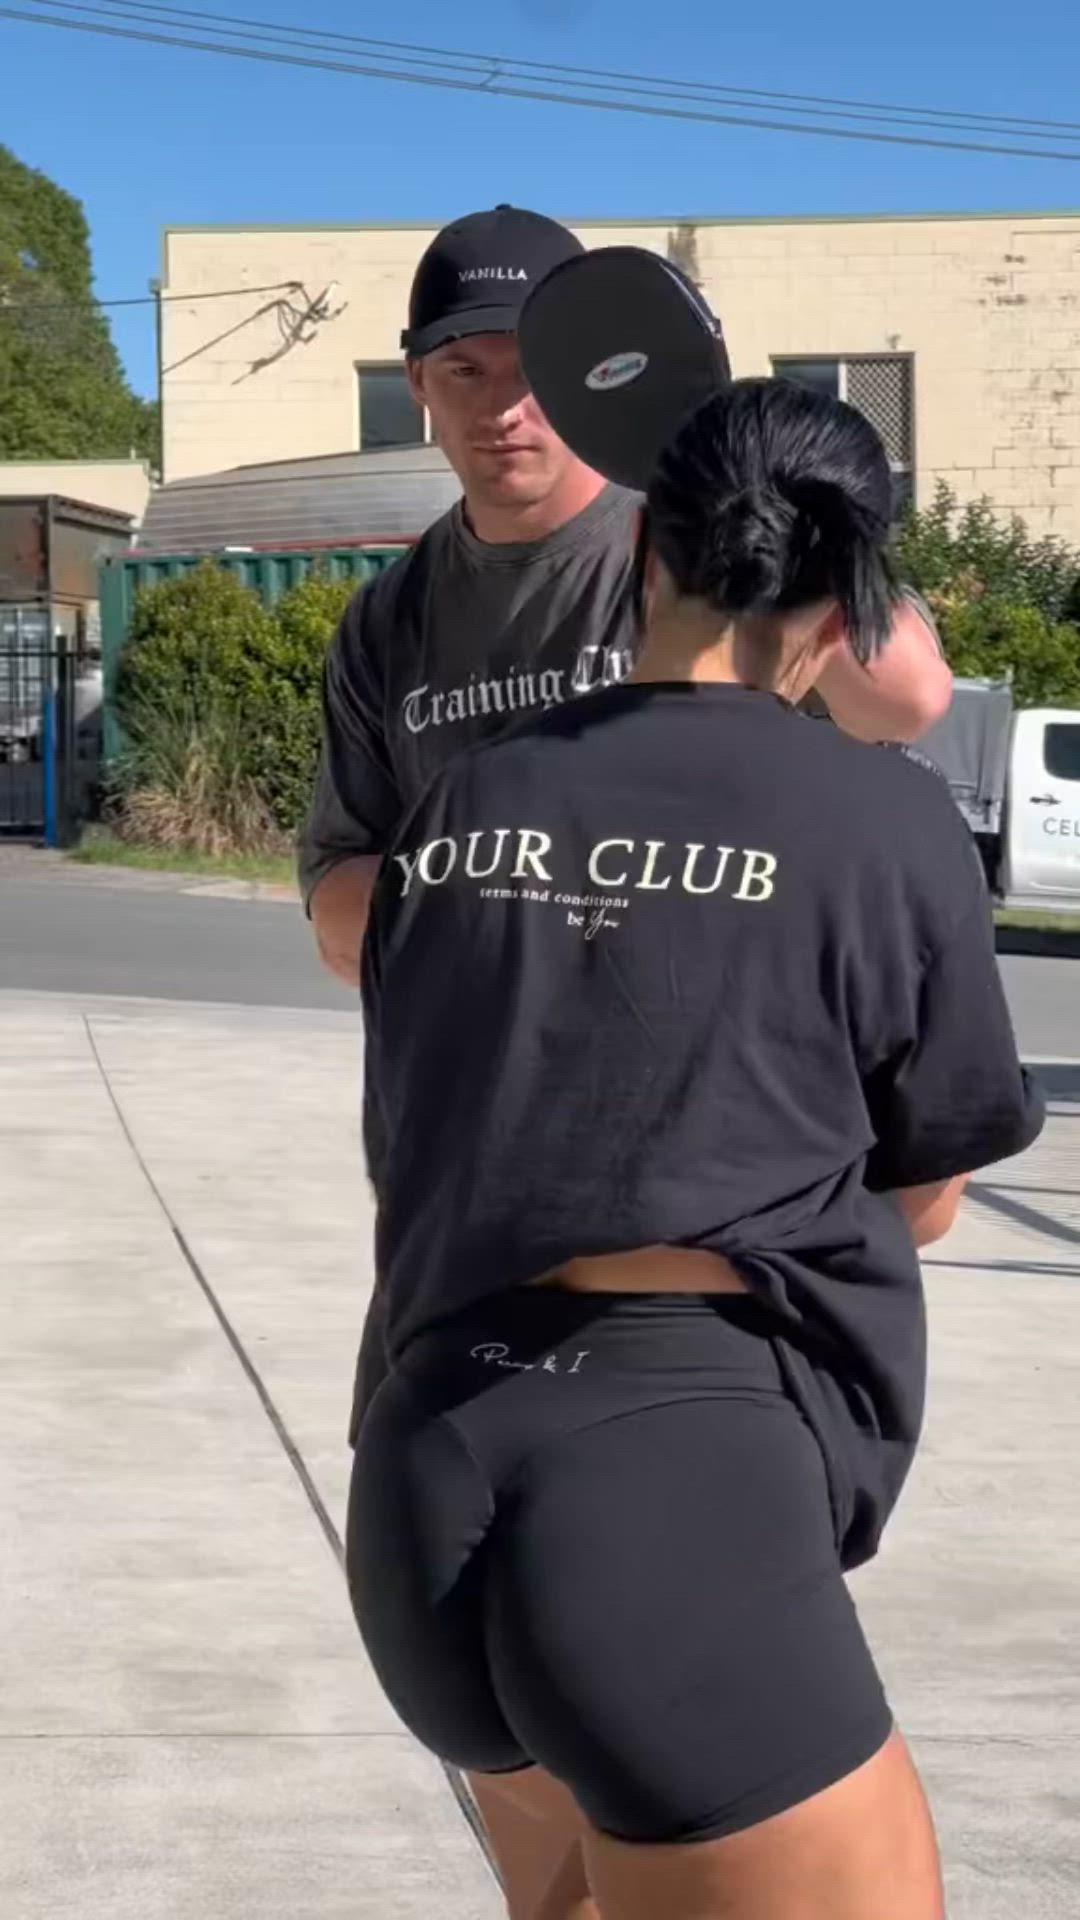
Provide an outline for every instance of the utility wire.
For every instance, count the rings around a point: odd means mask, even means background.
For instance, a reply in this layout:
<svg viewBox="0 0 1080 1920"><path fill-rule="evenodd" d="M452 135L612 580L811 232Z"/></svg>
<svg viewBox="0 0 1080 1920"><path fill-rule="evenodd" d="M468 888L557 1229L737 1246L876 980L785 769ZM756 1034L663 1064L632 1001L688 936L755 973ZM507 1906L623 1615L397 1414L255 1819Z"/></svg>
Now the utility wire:
<svg viewBox="0 0 1080 1920"><path fill-rule="evenodd" d="M367 37L303 27L290 27L257 19L138 0L59 0L66 14L86 14L163 26L183 25L189 21L203 22L220 39L264 41L274 45L335 53L359 47L383 62L387 49L396 49L399 65L448 71L479 83L487 90L492 77L515 78L519 69L544 75L549 81L563 75L576 76L575 84L593 91L627 93L651 98L772 104L786 97L684 81L659 82L644 76L537 63L371 39ZM871 120L903 126L922 124L923 110L901 107L884 109L872 103L829 102L791 106L790 110L820 118ZM928 110L931 125L948 127L950 118L944 110ZM1010 122L987 121L995 130L1010 132Z"/></svg>
<svg viewBox="0 0 1080 1920"><path fill-rule="evenodd" d="M277 301L268 301L241 320L171 364L161 368L162 377L170 375L246 328L281 304Z"/></svg>
<svg viewBox="0 0 1080 1920"><path fill-rule="evenodd" d="M212 290L180 294L156 294L103 300L91 295L90 302L95 309L112 309L161 304L219 299L274 292L303 292L303 282L293 280L269 285ZM61 301L40 301L34 298L9 297L0 292L0 314L22 308L37 314L50 311L67 311L84 303L72 299Z"/></svg>
<svg viewBox="0 0 1080 1920"><path fill-rule="evenodd" d="M189 9L142 0L57 0L66 14L87 14L170 27L191 21L208 22L207 29L223 40L251 40L303 50L336 53L360 46L382 62L387 56L380 48L398 48L398 65L429 68L464 76L484 91L491 91L493 78L515 79L535 72L562 87L569 83L560 76L575 76L574 85L598 93L618 93L652 100L776 106L806 98L685 81L657 81L641 75L559 66L371 40L361 37ZM819 121L832 119L955 132L990 130L1011 139L1020 131L1042 138L1040 123L954 113L948 110L824 100L814 102L788 105L787 110ZM1080 123L1045 123L1070 141L1080 141Z"/></svg>
<svg viewBox="0 0 1080 1920"><path fill-rule="evenodd" d="M205 24L218 34L237 27L248 37L314 44L324 49L360 48L381 59L393 52L402 65L444 66L476 76L476 69L484 70L483 79L531 74L624 92L644 92L649 95L780 106L789 111L822 113L831 118L885 118L893 124L941 123L952 128L983 128L1003 132L1080 134L1080 122L973 113L962 109L928 107L723 85L710 82L660 79L632 72L529 60L296 26L146 0L103 0L95 6L76 5L73 0L60 0L66 11L125 16L157 24L188 20Z"/></svg>
<svg viewBox="0 0 1080 1920"><path fill-rule="evenodd" d="M80 19L0 5L0 17L151 45L161 45L293 68L322 71L475 94L486 93L502 97L699 124L725 125L875 144L982 154L1001 157L1078 162L1080 151L956 139L943 139L935 134L893 133L857 128L844 128L709 110L701 107L588 97L537 85L519 84L515 76L502 72L513 63L501 63L486 76L466 79L448 73L430 74L306 54L198 39L189 34L163 33L131 24L111 26L102 21ZM52 6L62 6L62 0L49 0Z"/></svg>

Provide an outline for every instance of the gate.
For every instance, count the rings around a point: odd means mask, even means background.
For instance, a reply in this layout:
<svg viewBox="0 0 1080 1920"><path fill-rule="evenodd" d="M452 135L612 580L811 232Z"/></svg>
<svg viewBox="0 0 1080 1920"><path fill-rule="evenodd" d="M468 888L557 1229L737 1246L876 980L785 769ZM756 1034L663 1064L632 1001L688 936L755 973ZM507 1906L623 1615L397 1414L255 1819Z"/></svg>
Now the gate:
<svg viewBox="0 0 1080 1920"><path fill-rule="evenodd" d="M54 635L48 608L0 605L0 837L37 837L54 846L70 843L92 773L85 753L80 755L76 710L74 658L63 635Z"/></svg>

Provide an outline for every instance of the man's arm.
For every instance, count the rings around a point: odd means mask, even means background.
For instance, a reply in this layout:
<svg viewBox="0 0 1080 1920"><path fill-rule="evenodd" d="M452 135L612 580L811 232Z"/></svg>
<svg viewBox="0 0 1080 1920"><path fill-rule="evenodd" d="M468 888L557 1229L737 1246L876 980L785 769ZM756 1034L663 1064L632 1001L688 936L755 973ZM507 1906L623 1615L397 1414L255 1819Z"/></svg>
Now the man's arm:
<svg viewBox="0 0 1080 1920"><path fill-rule="evenodd" d="M385 729L385 704L375 630L386 617L378 584L373 583L352 600L328 652L323 682L322 749L314 797L297 849L301 891L322 961L335 976L354 989L358 984L361 946L382 851L392 837L401 816L401 802L392 767Z"/></svg>
<svg viewBox="0 0 1080 1920"><path fill-rule="evenodd" d="M329 970L346 984L355 987L359 984L361 951L380 861L379 855L357 855L339 861L327 870L317 883L307 905L321 959Z"/></svg>
<svg viewBox="0 0 1080 1920"><path fill-rule="evenodd" d="M837 725L854 737L870 741L915 742L946 714L951 700L952 677L930 616L919 597L906 591L896 610L890 637L876 659L867 668L858 663L847 644L836 647L821 672L816 687Z"/></svg>

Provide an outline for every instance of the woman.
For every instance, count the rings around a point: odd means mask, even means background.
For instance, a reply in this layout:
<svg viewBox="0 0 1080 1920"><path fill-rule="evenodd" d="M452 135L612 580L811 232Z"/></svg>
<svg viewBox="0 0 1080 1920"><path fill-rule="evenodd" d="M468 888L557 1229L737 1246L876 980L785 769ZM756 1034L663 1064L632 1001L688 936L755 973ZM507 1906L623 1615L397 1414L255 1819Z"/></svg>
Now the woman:
<svg viewBox="0 0 1080 1920"><path fill-rule="evenodd" d="M550 713L455 763L436 780L385 864L365 953L368 1147L379 1206L377 1252L393 1365L359 1432L350 1510L348 1564L355 1611L373 1663L402 1719L436 1754L536 1806L561 1781L581 1814L581 1854L561 1864L542 1920L941 1920L942 1896L931 1822L841 1576L871 1556L909 1468L921 1420L926 1363L917 1247L948 1229L968 1172L1023 1149L1039 1132L1042 1109L1019 1064L994 960L988 902L975 852L943 782L902 755L859 744L795 711L843 635L865 661L890 625L889 468L876 434L847 406L779 382L742 381L699 408L664 455L649 492L644 649L632 680Z"/></svg>

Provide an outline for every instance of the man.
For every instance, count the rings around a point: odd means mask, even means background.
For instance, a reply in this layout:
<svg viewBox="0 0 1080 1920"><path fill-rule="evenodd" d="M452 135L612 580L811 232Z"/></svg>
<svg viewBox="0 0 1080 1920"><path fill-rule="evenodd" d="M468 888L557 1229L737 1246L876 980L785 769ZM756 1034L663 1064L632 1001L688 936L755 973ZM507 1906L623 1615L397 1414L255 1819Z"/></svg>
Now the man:
<svg viewBox="0 0 1080 1920"><path fill-rule="evenodd" d="M404 558L351 601L329 653L325 677L323 758L300 853L301 886L323 960L344 982L357 985L361 942L378 864L403 815L446 759L524 711L548 706L619 678L628 671L636 651L635 566L640 503L580 463L554 434L524 384L514 341L518 314L531 287L559 262L583 251L569 231L537 214L503 206L455 221L435 238L416 269L403 343L411 388L462 485L463 498ZM583 1873L574 1805L560 1784L535 1769L528 1775L470 1780L502 1874L513 1920L596 1920ZM866 739L915 740L946 710L952 683L935 635L913 602L899 608L889 644L869 671L841 649L817 683L835 722ZM384 1370L377 1299L366 1323L354 1408L355 1424Z"/></svg>
<svg viewBox="0 0 1080 1920"><path fill-rule="evenodd" d="M403 343L412 390L463 487L463 501L435 524L406 556L353 599L329 653L325 680L324 751L314 803L301 844L300 881L323 960L344 981L356 985L362 935L378 862L403 814L448 756L504 725L518 711L548 705L624 675L637 647L634 589L638 502L583 466L556 437L523 383L515 345L517 316L531 287L559 262L584 250L568 230L536 214L503 205L448 225L433 241L416 269ZM935 635L913 602L899 608L890 642L869 672L842 649L824 671L819 690L836 723L860 737L912 741L947 709L952 683Z"/></svg>

